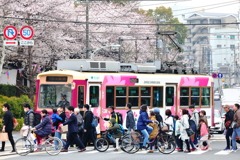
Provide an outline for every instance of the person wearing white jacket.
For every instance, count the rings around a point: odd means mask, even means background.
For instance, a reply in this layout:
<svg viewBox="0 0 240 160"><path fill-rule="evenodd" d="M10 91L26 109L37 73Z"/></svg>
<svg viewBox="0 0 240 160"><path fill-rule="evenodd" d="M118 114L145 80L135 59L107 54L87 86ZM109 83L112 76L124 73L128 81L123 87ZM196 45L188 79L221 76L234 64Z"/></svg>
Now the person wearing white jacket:
<svg viewBox="0 0 240 160"><path fill-rule="evenodd" d="M188 150L184 151L186 153L192 152L190 150L189 137L186 130L187 129L190 127L189 124L189 114L188 110L184 109L183 108L182 113L181 123L180 130L180 147L179 152L183 152L183 141L186 143L187 149Z"/></svg>

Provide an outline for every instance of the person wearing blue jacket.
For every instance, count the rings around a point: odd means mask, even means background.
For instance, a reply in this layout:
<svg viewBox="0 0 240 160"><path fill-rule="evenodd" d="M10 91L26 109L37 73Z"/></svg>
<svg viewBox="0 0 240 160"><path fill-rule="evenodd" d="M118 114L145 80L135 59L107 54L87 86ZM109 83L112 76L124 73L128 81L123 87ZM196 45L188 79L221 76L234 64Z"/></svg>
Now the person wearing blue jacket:
<svg viewBox="0 0 240 160"><path fill-rule="evenodd" d="M51 117L52 119L53 124L54 123L58 120L62 121L62 119L57 113L57 109L53 109L53 113ZM55 129L57 129L55 125L54 128Z"/></svg>
<svg viewBox="0 0 240 160"><path fill-rule="evenodd" d="M146 104L144 104L143 106L142 104L140 111L140 115L137 122L137 130L141 131L142 135L143 133L144 139L142 147L144 149L146 149L146 143L150 142L149 141L148 139L153 129L153 128L147 125L150 123L154 123L154 121L150 120L149 119L148 114L147 112L148 108Z"/></svg>

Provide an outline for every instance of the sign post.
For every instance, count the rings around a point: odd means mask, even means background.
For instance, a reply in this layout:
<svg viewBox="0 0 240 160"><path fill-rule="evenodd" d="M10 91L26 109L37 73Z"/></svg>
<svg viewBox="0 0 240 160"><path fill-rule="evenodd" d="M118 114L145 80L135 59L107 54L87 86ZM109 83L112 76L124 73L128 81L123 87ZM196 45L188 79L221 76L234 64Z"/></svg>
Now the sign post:
<svg viewBox="0 0 240 160"><path fill-rule="evenodd" d="M22 27L20 31L20 36L25 40L20 40L20 45L25 46L32 46L34 45L34 41L33 40L29 40L33 37L34 33L34 29L33 31L32 27L28 26L23 26L25 27Z"/></svg>

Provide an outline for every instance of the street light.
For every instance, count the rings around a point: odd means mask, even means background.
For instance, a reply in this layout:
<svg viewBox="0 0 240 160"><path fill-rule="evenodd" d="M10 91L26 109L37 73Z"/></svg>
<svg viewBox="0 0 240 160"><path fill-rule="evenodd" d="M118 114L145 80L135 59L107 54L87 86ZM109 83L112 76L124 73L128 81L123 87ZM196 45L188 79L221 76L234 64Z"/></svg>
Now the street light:
<svg viewBox="0 0 240 160"><path fill-rule="evenodd" d="M90 59L93 59L93 55L96 54L94 53L102 49L110 47L121 47L121 45L108 45L110 46L105 46L97 49L92 52Z"/></svg>

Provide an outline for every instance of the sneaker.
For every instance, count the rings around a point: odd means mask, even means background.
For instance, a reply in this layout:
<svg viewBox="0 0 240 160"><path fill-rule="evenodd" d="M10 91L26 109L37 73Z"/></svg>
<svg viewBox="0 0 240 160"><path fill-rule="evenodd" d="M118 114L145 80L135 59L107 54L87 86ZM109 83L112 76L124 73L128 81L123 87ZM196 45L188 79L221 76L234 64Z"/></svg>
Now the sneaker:
<svg viewBox="0 0 240 160"><path fill-rule="evenodd" d="M190 149L190 151L196 151L196 149Z"/></svg>
<svg viewBox="0 0 240 160"><path fill-rule="evenodd" d="M229 151L231 152L236 152L238 151L233 149L231 150Z"/></svg>
<svg viewBox="0 0 240 160"><path fill-rule="evenodd" d="M35 148L34 151L35 152L41 151L40 150L39 148Z"/></svg>
<svg viewBox="0 0 240 160"><path fill-rule="evenodd" d="M231 149L227 147L224 149L222 150L226 151L229 151Z"/></svg>
<svg viewBox="0 0 240 160"><path fill-rule="evenodd" d="M118 152L118 151L117 147L115 150L114 148L114 152Z"/></svg>
<svg viewBox="0 0 240 160"><path fill-rule="evenodd" d="M147 149L145 146L142 146L142 149L148 150Z"/></svg>
<svg viewBox="0 0 240 160"><path fill-rule="evenodd" d="M152 150L148 150L147 153L154 153L154 151Z"/></svg>

